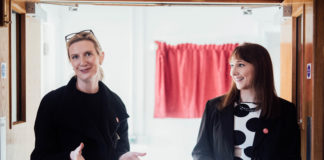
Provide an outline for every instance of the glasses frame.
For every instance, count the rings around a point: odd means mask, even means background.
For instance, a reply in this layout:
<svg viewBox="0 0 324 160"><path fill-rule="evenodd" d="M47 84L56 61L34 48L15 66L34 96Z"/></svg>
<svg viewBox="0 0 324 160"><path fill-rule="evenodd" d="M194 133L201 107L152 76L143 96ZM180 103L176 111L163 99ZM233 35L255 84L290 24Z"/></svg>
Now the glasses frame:
<svg viewBox="0 0 324 160"><path fill-rule="evenodd" d="M72 33L69 34L65 36L65 39L66 43L72 38L76 35L83 33L91 33L94 37L94 39L95 37L97 41L97 39L94 33L91 29L86 29L88 30L83 30L78 32Z"/></svg>
<svg viewBox="0 0 324 160"><path fill-rule="evenodd" d="M91 29L85 29L87 30L78 31L80 32L71 33L65 36L65 40L67 45L70 40L71 39L75 36L83 33L92 34L95 42L98 46L101 51L102 51L101 45L100 44L97 38L94 33ZM81 36L83 37L79 37L81 38L85 38L85 36Z"/></svg>

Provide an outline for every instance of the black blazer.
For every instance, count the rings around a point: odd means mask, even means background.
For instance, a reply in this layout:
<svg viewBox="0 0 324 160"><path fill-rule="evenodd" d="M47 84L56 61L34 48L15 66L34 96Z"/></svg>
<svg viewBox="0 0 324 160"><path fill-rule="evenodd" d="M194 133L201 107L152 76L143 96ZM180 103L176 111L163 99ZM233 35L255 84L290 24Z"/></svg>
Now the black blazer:
<svg viewBox="0 0 324 160"><path fill-rule="evenodd" d="M293 104L280 98L278 103L280 110L280 115L276 118L267 119L263 118L260 118L260 122L255 135L253 145L253 155L252 159L257 160L301 160L300 151L300 131L297 122L297 114L296 109ZM192 154L194 160L234 160L234 144L233 140L234 120L234 106L227 106L222 110L218 110L216 106L221 105L223 97L218 97L208 101L202 118L200 129L196 146L194 148ZM269 129L267 134L262 133L264 128Z"/></svg>

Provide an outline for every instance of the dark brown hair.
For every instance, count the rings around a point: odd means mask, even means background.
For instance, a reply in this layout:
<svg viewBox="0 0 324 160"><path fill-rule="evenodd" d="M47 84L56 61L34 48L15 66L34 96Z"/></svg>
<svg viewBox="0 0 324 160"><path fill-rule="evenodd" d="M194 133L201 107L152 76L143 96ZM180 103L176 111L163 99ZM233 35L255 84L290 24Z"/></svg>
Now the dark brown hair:
<svg viewBox="0 0 324 160"><path fill-rule="evenodd" d="M233 57L240 59L252 64L254 68L254 78L252 82L252 86L255 90L256 96L257 108L261 110L261 117L269 118L274 116L278 113L277 109L278 109L276 104L278 100L275 89L274 85L274 81L272 64L270 56L267 50L262 46L258 44L249 43L245 43L235 48L230 57L230 59ZM235 83L233 81L231 88L225 96L223 100L223 104L219 106L219 109L222 109L228 106L233 106L235 102L240 102L240 91L236 87Z"/></svg>

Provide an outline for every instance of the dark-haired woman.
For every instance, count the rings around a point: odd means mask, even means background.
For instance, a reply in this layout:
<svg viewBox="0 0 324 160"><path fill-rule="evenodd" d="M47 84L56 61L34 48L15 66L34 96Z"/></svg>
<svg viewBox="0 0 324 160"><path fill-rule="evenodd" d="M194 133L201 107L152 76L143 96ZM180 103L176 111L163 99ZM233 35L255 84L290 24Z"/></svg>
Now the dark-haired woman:
<svg viewBox="0 0 324 160"><path fill-rule="evenodd" d="M232 86L228 93L224 95L208 101L203 116L198 137L197 143L193 150L192 155L194 160L291 160L300 160L300 131L297 122L297 115L295 106L291 103L278 97L275 91L272 64L268 51L259 44L245 43L235 48L230 57L231 75L233 81Z"/></svg>

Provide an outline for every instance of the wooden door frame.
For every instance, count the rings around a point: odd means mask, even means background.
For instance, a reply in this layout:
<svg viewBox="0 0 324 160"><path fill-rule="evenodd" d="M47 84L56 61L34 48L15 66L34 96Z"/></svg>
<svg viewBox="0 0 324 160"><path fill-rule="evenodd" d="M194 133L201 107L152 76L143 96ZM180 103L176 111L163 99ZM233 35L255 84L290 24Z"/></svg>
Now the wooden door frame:
<svg viewBox="0 0 324 160"><path fill-rule="evenodd" d="M324 60L323 62L324 56L324 20L323 22L324 16L324 0L314 0L314 5L313 3L314 9L314 50L313 57L314 67L312 74L314 75L313 82L313 108L312 112L313 116L313 127L312 134L313 132L312 138L313 142L312 149L313 147L312 159L317 160L324 159L324 150L323 146L324 142L324 130L323 132L324 124L324 83L323 85L324 79Z"/></svg>

